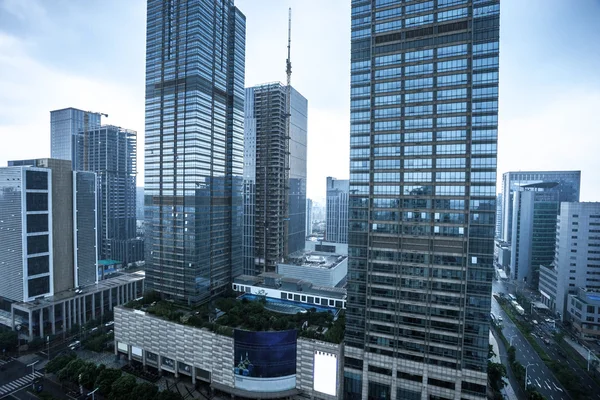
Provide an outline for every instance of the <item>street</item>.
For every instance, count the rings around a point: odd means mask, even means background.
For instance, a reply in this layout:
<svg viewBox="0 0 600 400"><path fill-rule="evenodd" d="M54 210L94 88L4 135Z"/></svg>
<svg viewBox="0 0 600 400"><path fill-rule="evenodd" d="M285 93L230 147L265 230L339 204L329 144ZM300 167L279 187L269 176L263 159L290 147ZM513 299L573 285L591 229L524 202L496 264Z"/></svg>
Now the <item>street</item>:
<svg viewBox="0 0 600 400"><path fill-rule="evenodd" d="M540 358L529 342L525 339L518 329L512 322L509 317L502 309L495 298L492 296L492 313L503 318L503 334L512 344L516 349L516 358L527 370L528 381L544 396L550 400L569 400L570 397L560 383ZM507 287L500 282L494 280L493 285L493 293L508 293ZM500 356L504 359L504 363L507 363L506 354ZM597 398L600 399L599 394Z"/></svg>
<svg viewBox="0 0 600 400"><path fill-rule="evenodd" d="M44 375L38 371L32 372L31 366L28 366L23 363L16 360L12 360L7 362L0 360L2 371L0 374L0 399L7 397L16 391L31 385L35 379L40 378Z"/></svg>

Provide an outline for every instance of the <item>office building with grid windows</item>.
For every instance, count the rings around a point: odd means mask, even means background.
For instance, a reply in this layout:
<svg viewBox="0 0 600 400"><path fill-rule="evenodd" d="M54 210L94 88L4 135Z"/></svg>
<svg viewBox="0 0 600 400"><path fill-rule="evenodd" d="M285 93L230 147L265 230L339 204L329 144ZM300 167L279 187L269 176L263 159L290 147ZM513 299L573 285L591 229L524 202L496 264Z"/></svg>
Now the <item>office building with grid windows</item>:
<svg viewBox="0 0 600 400"><path fill-rule="evenodd" d="M194 304L208 300L230 287L232 277L242 273L242 199L245 36L245 17L234 5L233 0L200 1L184 0L147 0L147 11L145 170L146 271L148 287L178 302Z"/></svg>
<svg viewBox="0 0 600 400"><path fill-rule="evenodd" d="M421 1L383 0L352 0L351 88L351 111L348 296L345 340L344 399L486 399L488 344L496 205L496 160L498 99L499 23L499 0L443 0Z"/></svg>

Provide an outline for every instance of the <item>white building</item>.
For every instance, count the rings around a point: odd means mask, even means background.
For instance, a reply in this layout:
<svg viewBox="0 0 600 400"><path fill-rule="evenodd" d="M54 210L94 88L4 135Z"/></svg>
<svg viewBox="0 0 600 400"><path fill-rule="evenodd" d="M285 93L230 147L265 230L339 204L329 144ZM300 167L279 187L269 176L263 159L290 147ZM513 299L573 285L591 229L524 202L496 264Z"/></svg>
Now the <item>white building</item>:
<svg viewBox="0 0 600 400"><path fill-rule="evenodd" d="M563 319L566 314L566 299L568 294L576 294L578 287L593 291L600 291L600 202L562 202L556 232L556 242L554 262L549 266L540 267L540 274L539 289L543 303L553 310L559 313Z"/></svg>

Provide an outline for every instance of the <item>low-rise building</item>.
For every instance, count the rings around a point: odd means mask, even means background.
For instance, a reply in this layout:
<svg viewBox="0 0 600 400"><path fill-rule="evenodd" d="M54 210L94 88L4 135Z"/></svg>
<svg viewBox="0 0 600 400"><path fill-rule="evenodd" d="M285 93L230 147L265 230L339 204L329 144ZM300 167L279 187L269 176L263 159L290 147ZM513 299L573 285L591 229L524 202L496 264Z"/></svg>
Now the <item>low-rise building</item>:
<svg viewBox="0 0 600 400"><path fill-rule="evenodd" d="M567 301L568 319L571 323L574 329L578 332L581 337L588 339L600 339L600 292L587 290L583 288L578 288L575 294L568 294Z"/></svg>
<svg viewBox="0 0 600 400"><path fill-rule="evenodd" d="M277 264L277 273L287 277L299 279L306 281L318 286L335 287L345 282L348 268L348 257L333 253L314 251L301 251L293 254L286 258L285 262Z"/></svg>

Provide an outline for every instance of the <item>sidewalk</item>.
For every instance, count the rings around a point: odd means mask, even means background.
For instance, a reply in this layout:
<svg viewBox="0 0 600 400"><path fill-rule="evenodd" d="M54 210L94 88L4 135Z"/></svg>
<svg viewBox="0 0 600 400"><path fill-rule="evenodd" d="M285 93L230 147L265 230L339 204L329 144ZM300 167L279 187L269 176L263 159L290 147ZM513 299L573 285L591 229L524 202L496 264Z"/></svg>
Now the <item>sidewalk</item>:
<svg viewBox="0 0 600 400"><path fill-rule="evenodd" d="M568 337L566 336L562 339L568 344L578 353L586 360L591 356L591 359L597 359L596 355L593 353L589 353L587 349L582 346ZM600 372L600 365L596 367L596 371Z"/></svg>
<svg viewBox="0 0 600 400"><path fill-rule="evenodd" d="M500 352L498 343L491 329L489 332L489 341L493 348L493 350L496 355L492 358L492 362L497 363L501 363ZM512 387L510 381L504 378L506 385L501 391L504 398L510 400L518 400L518 398ZM508 375L510 367L504 363L507 369L507 373Z"/></svg>

